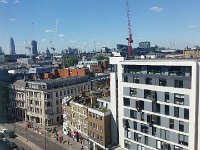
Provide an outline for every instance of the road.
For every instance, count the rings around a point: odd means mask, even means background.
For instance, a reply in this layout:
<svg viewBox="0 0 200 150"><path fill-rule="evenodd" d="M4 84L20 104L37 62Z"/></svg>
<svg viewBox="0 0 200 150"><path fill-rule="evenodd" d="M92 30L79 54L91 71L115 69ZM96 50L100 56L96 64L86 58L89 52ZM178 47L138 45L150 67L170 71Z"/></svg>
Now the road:
<svg viewBox="0 0 200 150"><path fill-rule="evenodd" d="M32 131L31 129L27 129L27 132L25 128L21 126L16 124L16 128L15 130L16 134L21 136L25 138L26 140L31 142L35 144L41 148L41 149L45 149L45 137ZM66 149L62 147L62 146L51 141L47 138L46 139L46 149L49 150L66 150ZM8 129L13 130L14 128L13 124L3 124L5 125L1 125Z"/></svg>

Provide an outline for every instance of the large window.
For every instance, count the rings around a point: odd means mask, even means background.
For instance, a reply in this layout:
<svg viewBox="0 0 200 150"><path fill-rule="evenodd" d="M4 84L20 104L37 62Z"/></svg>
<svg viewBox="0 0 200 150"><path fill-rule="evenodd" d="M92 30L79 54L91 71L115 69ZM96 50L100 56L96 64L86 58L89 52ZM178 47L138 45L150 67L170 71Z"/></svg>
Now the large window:
<svg viewBox="0 0 200 150"><path fill-rule="evenodd" d="M184 132L184 122L183 121L179 121L179 131Z"/></svg>
<svg viewBox="0 0 200 150"><path fill-rule="evenodd" d="M135 88L130 88L130 96L135 97L137 94L137 89Z"/></svg>
<svg viewBox="0 0 200 150"><path fill-rule="evenodd" d="M137 119L137 111L133 110L130 110L130 117L134 119Z"/></svg>
<svg viewBox="0 0 200 150"><path fill-rule="evenodd" d="M141 142L141 134L137 133L134 133L134 140L137 142Z"/></svg>
<svg viewBox="0 0 200 150"><path fill-rule="evenodd" d="M145 99L149 99L153 101L157 101L157 92L155 91L148 90L144 90L144 97Z"/></svg>
<svg viewBox="0 0 200 150"><path fill-rule="evenodd" d="M167 140L169 140L169 131L163 129L159 130L161 131L160 138Z"/></svg>
<svg viewBox="0 0 200 150"><path fill-rule="evenodd" d="M129 98L125 98L124 96L123 100L124 102L124 106L130 106L130 99Z"/></svg>
<svg viewBox="0 0 200 150"><path fill-rule="evenodd" d="M174 117L179 117L179 107L174 107Z"/></svg>
<svg viewBox="0 0 200 150"><path fill-rule="evenodd" d="M174 83L174 87L177 88L183 88L183 80L175 80Z"/></svg>
<svg viewBox="0 0 200 150"><path fill-rule="evenodd" d="M166 79L159 79L159 86L166 86Z"/></svg>
<svg viewBox="0 0 200 150"><path fill-rule="evenodd" d="M175 93L174 96L174 103L180 105L184 105L184 94L179 94Z"/></svg>
<svg viewBox="0 0 200 150"><path fill-rule="evenodd" d="M178 139L179 137L179 144L183 145L188 146L188 136L180 134L179 135Z"/></svg>
<svg viewBox="0 0 200 150"><path fill-rule="evenodd" d="M160 104L156 103L152 103L152 111L158 113L160 113Z"/></svg>
<svg viewBox="0 0 200 150"><path fill-rule="evenodd" d="M165 102L167 102L168 104L169 100L169 92L165 92Z"/></svg>
<svg viewBox="0 0 200 150"><path fill-rule="evenodd" d="M169 119L169 127L170 129L174 129L174 120L173 119Z"/></svg>
<svg viewBox="0 0 200 150"><path fill-rule="evenodd" d="M186 109L185 107L184 112L184 119L189 119L189 109Z"/></svg>
<svg viewBox="0 0 200 150"><path fill-rule="evenodd" d="M139 83L139 77L133 77L133 83Z"/></svg>

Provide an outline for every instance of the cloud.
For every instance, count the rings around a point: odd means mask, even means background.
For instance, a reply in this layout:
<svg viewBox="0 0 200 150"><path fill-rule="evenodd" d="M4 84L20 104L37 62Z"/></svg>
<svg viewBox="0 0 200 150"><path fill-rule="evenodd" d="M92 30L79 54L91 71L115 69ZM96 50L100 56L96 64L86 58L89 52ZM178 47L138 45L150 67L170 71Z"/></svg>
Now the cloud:
<svg viewBox="0 0 200 150"><path fill-rule="evenodd" d="M66 35L62 34L57 35L60 37L64 37Z"/></svg>
<svg viewBox="0 0 200 150"><path fill-rule="evenodd" d="M8 21L13 22L17 21L16 20L15 18L8 18Z"/></svg>
<svg viewBox="0 0 200 150"><path fill-rule="evenodd" d="M0 0L0 4L1 3L7 4L9 2L6 0Z"/></svg>
<svg viewBox="0 0 200 150"><path fill-rule="evenodd" d="M14 4L19 3L21 2L18 0L16 0L12 3L16 3Z"/></svg>
<svg viewBox="0 0 200 150"><path fill-rule="evenodd" d="M151 7L150 10L155 12L159 12L163 11L163 8L155 6L153 7Z"/></svg>
<svg viewBox="0 0 200 150"><path fill-rule="evenodd" d="M55 32L54 30L46 29L47 30L43 30L48 33Z"/></svg>
<svg viewBox="0 0 200 150"><path fill-rule="evenodd" d="M191 25L188 27L193 28L198 28L200 26L196 25Z"/></svg>
<svg viewBox="0 0 200 150"><path fill-rule="evenodd" d="M72 40L67 42L71 43L76 43L76 41L74 40Z"/></svg>
<svg viewBox="0 0 200 150"><path fill-rule="evenodd" d="M46 39L43 38L41 41L42 42L46 42Z"/></svg>

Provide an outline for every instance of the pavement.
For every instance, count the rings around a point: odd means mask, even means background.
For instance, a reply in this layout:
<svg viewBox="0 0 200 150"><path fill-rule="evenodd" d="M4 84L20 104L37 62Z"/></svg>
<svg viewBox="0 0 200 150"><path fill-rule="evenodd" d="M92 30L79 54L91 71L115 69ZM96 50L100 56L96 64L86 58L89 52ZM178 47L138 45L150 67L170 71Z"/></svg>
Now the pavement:
<svg viewBox="0 0 200 150"><path fill-rule="evenodd" d="M27 145L33 150L45 150L45 140L44 131L40 130L42 131L37 132L32 129L26 129L24 121L23 123L15 123L15 131L18 136L20 141ZM68 142L60 143L54 138L55 136L55 135L48 132L46 134L46 150L80 150L82 145L82 144L79 143L72 140L71 138L64 136L63 140L68 141L69 139L69 144L68 146ZM0 124L2 127L7 129L14 130L14 124L10 123L11 124ZM63 133L59 130L58 132L61 134ZM85 150L88 148L84 147Z"/></svg>

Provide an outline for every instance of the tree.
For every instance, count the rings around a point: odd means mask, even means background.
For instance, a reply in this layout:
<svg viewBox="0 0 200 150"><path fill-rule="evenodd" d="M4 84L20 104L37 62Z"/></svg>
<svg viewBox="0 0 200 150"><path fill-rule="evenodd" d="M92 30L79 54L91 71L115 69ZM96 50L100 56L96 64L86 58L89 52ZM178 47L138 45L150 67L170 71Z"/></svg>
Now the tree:
<svg viewBox="0 0 200 150"><path fill-rule="evenodd" d="M78 58L74 56L69 58L68 58L66 62L66 65L67 67L74 66L78 63Z"/></svg>
<svg viewBox="0 0 200 150"><path fill-rule="evenodd" d="M109 58L103 55L99 55L95 58L99 61L102 60L109 60Z"/></svg>

